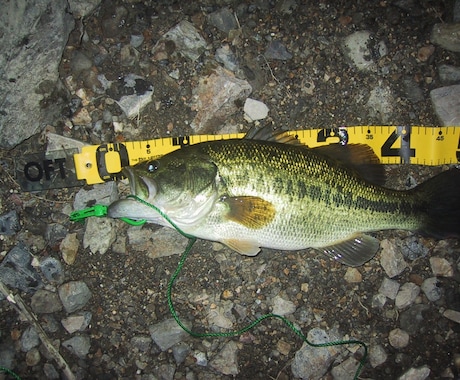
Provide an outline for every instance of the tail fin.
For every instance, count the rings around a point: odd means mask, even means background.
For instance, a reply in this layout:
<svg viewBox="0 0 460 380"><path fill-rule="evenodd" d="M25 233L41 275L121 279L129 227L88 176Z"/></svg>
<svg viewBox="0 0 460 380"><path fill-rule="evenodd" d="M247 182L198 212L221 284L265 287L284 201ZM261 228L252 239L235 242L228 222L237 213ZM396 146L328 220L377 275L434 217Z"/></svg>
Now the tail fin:
<svg viewBox="0 0 460 380"><path fill-rule="evenodd" d="M426 205L426 209L427 219L425 225L420 231L424 233L440 239L454 237L460 237L460 169L452 169L441 173L417 187L416 190Z"/></svg>

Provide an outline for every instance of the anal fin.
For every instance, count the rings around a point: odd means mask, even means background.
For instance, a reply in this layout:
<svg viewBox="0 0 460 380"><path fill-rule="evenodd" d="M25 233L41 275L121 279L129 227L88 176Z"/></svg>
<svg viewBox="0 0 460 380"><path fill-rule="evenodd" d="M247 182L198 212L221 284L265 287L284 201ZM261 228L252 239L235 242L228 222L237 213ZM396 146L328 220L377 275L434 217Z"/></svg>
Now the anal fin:
<svg viewBox="0 0 460 380"><path fill-rule="evenodd" d="M221 241L222 243L226 245L230 248L243 255L249 256L253 256L257 255L260 251L260 248L257 243L258 242L246 240L230 239L226 239Z"/></svg>
<svg viewBox="0 0 460 380"><path fill-rule="evenodd" d="M329 257L346 265L354 267L359 266L370 260L377 252L380 245L379 240L371 236L364 234L355 234L349 239L338 242L322 248L317 249Z"/></svg>

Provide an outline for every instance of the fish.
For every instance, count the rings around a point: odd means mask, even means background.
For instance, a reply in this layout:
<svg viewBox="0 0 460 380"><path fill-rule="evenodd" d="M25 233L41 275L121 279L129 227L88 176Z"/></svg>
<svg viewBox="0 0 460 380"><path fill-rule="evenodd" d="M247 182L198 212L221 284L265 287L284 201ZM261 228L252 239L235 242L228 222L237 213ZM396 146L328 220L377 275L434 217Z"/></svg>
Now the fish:
<svg viewBox="0 0 460 380"><path fill-rule="evenodd" d="M254 256L263 248L286 251L312 248L343 264L354 267L362 265L374 257L380 246L379 240L368 233L385 230L410 230L439 239L460 236L460 169L454 168L443 172L410 190L396 190L382 186L382 170L372 170L383 166L371 148L364 144L332 144L321 147L310 148L302 144L293 136L283 131L274 131L271 127L251 128L244 138L203 142L183 147L159 158L123 168L122 172L129 180L131 193L143 201L130 198L120 199L108 206L108 217L142 220L171 228L171 222L148 205L155 206L185 233L201 239L219 242L243 255Z"/></svg>

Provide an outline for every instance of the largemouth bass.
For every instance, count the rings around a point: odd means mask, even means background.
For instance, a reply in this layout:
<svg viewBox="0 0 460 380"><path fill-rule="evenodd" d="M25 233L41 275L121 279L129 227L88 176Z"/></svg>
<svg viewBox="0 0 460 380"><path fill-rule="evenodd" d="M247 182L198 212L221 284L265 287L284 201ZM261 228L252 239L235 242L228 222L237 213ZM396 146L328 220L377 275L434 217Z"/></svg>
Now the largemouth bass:
<svg viewBox="0 0 460 380"><path fill-rule="evenodd" d="M358 266L371 259L378 250L380 241L364 232L391 229L415 230L439 238L460 236L460 170L454 169L444 172L411 190L403 191L388 189L372 183L360 176L355 166L350 167L350 159L339 160L330 156L350 157L368 158L368 163L379 161L367 145L331 146L309 149L285 133L269 131L265 128L258 131L252 129L244 139L205 142L181 148L156 160L124 168L124 173L129 178L132 193L158 208L186 233L206 240L217 241L244 255L256 255L262 247L283 250L299 250L311 247L319 250L334 259L351 266ZM170 223L149 206L130 198L115 201L108 207L108 215L115 218L124 217L139 219L170 227Z"/></svg>

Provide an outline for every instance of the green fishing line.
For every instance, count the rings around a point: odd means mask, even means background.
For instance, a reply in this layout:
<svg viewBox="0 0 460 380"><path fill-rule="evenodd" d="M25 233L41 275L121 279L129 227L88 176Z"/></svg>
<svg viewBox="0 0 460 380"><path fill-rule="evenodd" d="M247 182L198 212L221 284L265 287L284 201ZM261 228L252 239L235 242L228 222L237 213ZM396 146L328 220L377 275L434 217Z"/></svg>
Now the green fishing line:
<svg viewBox="0 0 460 380"><path fill-rule="evenodd" d="M197 239L193 236L188 234L183 231L163 212L155 206L134 195L127 196L136 200L141 203L150 207L157 212L182 235L189 239L188 245L182 254L176 269L169 280L167 288L167 301L170 312L177 323L181 328L189 334L197 338L220 337L232 337L241 335L259 324L266 319L273 318L279 319L283 322L297 335L306 343L313 347L328 347L332 346L357 344L363 347L364 352L357 369L355 373L354 379L357 379L367 359L368 351L366 344L358 340L344 340L322 343L314 343L309 341L306 336L287 319L283 316L271 313L263 315L252 322L248 325L238 330L225 332L209 332L201 333L192 331L184 325L177 314L172 301L172 289L175 281L180 273L191 250Z"/></svg>

